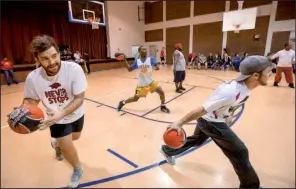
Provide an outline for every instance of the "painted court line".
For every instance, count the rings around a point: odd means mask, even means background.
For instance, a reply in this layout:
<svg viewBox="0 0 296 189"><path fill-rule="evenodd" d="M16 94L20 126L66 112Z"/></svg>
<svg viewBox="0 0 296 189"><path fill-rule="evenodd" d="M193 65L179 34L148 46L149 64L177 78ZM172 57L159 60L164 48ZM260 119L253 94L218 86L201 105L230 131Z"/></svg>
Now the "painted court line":
<svg viewBox="0 0 296 189"><path fill-rule="evenodd" d="M195 86L186 91L178 95L165 103L166 104L167 104L172 101L189 92L195 88L197 88ZM159 106L149 111L141 116L142 117L143 117L151 113L157 109L160 108L161 105L159 105Z"/></svg>
<svg viewBox="0 0 296 189"><path fill-rule="evenodd" d="M123 112L127 114L142 118L148 120L156 122L168 124L172 124L174 122L163 121L155 119L144 117L143 117L140 115L130 112L122 110L120 111ZM100 104L106 107L113 109L117 111L117 108L103 103L87 98L84 98L87 100L95 103ZM186 123L188 124L184 124L187 125L196 125L196 123Z"/></svg>
<svg viewBox="0 0 296 189"><path fill-rule="evenodd" d="M110 149L107 149L108 153L109 152L123 161L127 163L133 167L136 168L138 168L138 165L132 162L126 158L122 156L116 152Z"/></svg>
<svg viewBox="0 0 296 189"><path fill-rule="evenodd" d="M79 186L80 188L84 187L88 187L94 185L96 185L108 182L119 179L134 175L142 172L147 171L151 169L167 163L166 160L163 160L158 162L141 168L128 172L120 174L106 178L101 179L84 183L80 184ZM194 147L177 156L176 155L176 159L181 158L181 157L190 153L194 151L199 149L212 141L212 139L208 139L207 141L200 146L198 147ZM241 110L232 122L230 126L228 127L232 127L239 119L244 111L245 106L243 103ZM62 187L65 188L69 188L67 187Z"/></svg>

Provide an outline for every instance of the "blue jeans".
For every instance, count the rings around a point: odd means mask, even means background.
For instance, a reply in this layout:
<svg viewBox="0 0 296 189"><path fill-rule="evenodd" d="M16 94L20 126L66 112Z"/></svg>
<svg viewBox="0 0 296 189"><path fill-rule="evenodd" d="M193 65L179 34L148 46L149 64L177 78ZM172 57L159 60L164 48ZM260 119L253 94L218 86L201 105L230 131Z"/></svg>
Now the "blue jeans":
<svg viewBox="0 0 296 189"><path fill-rule="evenodd" d="M230 62L225 61L223 64L223 70L226 71L228 67L229 63Z"/></svg>
<svg viewBox="0 0 296 189"><path fill-rule="evenodd" d="M11 83L10 76L11 74L12 80L13 82L17 84L18 82L15 77L13 70L12 69L10 70L3 70L5 75L7 85L10 85Z"/></svg>

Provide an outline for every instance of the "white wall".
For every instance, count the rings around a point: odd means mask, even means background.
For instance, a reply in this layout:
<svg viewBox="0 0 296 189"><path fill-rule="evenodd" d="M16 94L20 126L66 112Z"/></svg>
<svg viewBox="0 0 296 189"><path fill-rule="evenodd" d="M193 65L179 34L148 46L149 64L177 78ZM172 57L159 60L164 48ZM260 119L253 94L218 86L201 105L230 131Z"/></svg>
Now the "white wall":
<svg viewBox="0 0 296 189"><path fill-rule="evenodd" d="M158 62L160 62L160 54L162 47L165 47L165 43L164 45L163 41L158 41L160 42L147 42L142 46L146 47L148 55L150 54L149 50L149 46L151 45L155 45L156 47L156 57L155 57Z"/></svg>
<svg viewBox="0 0 296 189"><path fill-rule="evenodd" d="M145 40L144 21L138 22L138 6L142 7L144 6L143 2L139 1L106 1L107 25L108 29L109 41L108 39L109 45L109 49L110 53L109 56L113 58L115 53L116 53L118 48L123 52L129 57L132 57L132 45L143 45ZM140 17L143 18L143 15Z"/></svg>

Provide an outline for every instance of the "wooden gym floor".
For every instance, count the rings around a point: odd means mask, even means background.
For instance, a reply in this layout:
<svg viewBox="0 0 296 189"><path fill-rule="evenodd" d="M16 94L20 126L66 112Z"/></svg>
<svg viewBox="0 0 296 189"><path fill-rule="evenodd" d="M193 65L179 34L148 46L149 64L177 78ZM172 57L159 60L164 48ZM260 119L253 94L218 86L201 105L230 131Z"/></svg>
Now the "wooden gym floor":
<svg viewBox="0 0 296 189"><path fill-rule="evenodd" d="M167 104L171 111L170 115L162 113L157 107L161 104L157 94L149 94L146 99L141 99L135 103L127 105L122 109L126 112L117 112L115 108L119 101L133 96L136 85L136 72L130 73L124 68L93 73L87 77L89 86L86 96L85 115L85 123L82 137L75 143L84 168L84 175L81 181L81 187L97 188L102 187L174 187L190 187L194 188L211 187L239 187L238 179L230 163L217 146L210 140L200 148L193 149L179 158L175 166L168 165L158 150L162 143L162 135L169 123L177 120L194 108L201 105L213 91L224 80L229 80L239 74L232 71L227 72L207 70L188 70L185 85L186 91L182 94L175 93L172 75L172 71L167 67L163 67L158 71L154 71L153 77L159 81L165 92ZM245 143L250 152L250 159L260 178L262 187L295 187L295 91L287 87L285 81L279 84L282 86L278 88L272 87L273 77L271 77L268 86L255 89L247 103L238 116L232 128ZM1 187L48 187L55 188L66 187L73 169L64 161L58 162L54 157L54 152L51 147L49 129L45 131L38 131L29 135L20 135L13 132L6 125L6 115L16 106L20 105L22 99L23 84L8 86L1 86ZM194 131L194 123L183 126L189 136Z"/></svg>

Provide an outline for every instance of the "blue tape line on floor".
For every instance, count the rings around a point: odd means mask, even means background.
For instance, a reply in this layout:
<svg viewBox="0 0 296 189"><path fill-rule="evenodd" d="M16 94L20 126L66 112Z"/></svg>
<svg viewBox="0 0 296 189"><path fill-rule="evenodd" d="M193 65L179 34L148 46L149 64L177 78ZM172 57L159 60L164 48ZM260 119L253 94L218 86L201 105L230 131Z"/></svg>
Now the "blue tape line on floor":
<svg viewBox="0 0 296 189"><path fill-rule="evenodd" d="M116 152L110 149L107 150L107 151L114 155L123 161L127 163L135 168L139 167L137 166L139 165L137 165L126 158L122 156Z"/></svg>
<svg viewBox="0 0 296 189"><path fill-rule="evenodd" d="M185 94L189 92L195 88L197 87L193 87L188 90L184 92L179 95L178 95L165 103L166 104L167 104L176 99ZM161 105L149 111L141 116L142 117L143 117L151 113L157 109L160 108Z"/></svg>
<svg viewBox="0 0 296 189"><path fill-rule="evenodd" d="M97 185L103 183L109 182L115 180L133 175L146 171L164 164L167 162L164 160L161 161L139 169L124 173L106 178L101 179L80 184L79 187L88 187L93 185ZM205 142L205 143L198 147L196 147L192 148L181 154L176 157L177 158L179 158L200 148L201 147L211 142L213 140L209 139ZM231 124L230 127L232 127L239 119L244 111L245 106L243 103L242 108ZM69 188L67 187L62 187L65 188Z"/></svg>

